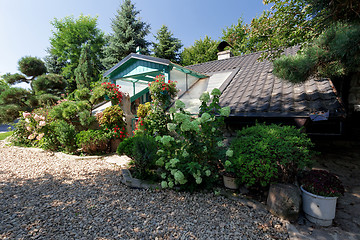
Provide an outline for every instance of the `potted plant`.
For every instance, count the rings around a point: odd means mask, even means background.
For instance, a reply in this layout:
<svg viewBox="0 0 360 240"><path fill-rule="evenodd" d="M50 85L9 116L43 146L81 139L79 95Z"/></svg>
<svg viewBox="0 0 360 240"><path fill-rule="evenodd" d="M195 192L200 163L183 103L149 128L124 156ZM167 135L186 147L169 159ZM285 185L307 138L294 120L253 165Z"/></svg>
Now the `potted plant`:
<svg viewBox="0 0 360 240"><path fill-rule="evenodd" d="M330 226L332 222L335 217L337 198L344 194L344 187L341 182L336 175L333 174L324 170L312 170L305 173L301 180L301 187L303 203L303 209L305 213L306 218L310 221L321 226Z"/></svg>
<svg viewBox="0 0 360 240"><path fill-rule="evenodd" d="M227 149L226 155L228 158L224 163L224 170L222 174L223 178L224 185L225 187L230 189L235 190L239 188L237 173L236 168L237 170L236 159L237 158L232 158L233 154L233 152L230 148L228 151Z"/></svg>

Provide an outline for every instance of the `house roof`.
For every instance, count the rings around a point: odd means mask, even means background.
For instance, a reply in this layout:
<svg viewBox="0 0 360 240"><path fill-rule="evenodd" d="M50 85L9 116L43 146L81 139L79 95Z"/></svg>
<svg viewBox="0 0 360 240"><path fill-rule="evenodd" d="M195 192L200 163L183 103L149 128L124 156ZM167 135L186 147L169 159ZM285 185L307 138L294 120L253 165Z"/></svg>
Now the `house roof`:
<svg viewBox="0 0 360 240"><path fill-rule="evenodd" d="M298 84L294 84L276 77L272 72L273 67L271 62L266 60L262 61L257 60L260 56L262 52L258 52L250 54L188 66L186 67L209 76L215 73L229 71L233 72L231 79L227 79L220 87L222 94L220 98L220 106L230 106L231 110L231 116L268 117L306 117L315 112L325 112L329 111L331 117L337 117L344 116L345 112L340 100L338 97L330 79L318 79L312 78L304 83ZM299 50L296 46L285 50L285 55L294 54Z"/></svg>

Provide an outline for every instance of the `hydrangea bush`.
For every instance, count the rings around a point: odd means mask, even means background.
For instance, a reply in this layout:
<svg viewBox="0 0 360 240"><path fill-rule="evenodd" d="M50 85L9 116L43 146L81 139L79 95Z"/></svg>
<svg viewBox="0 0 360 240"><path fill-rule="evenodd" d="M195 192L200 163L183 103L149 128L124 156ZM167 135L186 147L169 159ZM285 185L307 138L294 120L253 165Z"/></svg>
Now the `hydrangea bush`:
<svg viewBox="0 0 360 240"><path fill-rule="evenodd" d="M170 119L166 126L169 134L157 136L156 139L158 142L159 149L157 153L158 157L156 163L162 170L161 176L162 180L161 184L163 188L172 188L178 185L181 189L194 190L201 187L209 187L217 180L218 174L219 160L223 158L225 154L225 146L223 142L222 129L224 122L224 117L229 115L230 112L228 107L221 109L218 104L219 96L217 89L212 92L213 99L208 93L204 93L201 98L202 103L199 117L195 118L189 113L185 111L185 104L178 99L169 111ZM216 113L223 114L216 116ZM215 107L218 111L213 111Z"/></svg>

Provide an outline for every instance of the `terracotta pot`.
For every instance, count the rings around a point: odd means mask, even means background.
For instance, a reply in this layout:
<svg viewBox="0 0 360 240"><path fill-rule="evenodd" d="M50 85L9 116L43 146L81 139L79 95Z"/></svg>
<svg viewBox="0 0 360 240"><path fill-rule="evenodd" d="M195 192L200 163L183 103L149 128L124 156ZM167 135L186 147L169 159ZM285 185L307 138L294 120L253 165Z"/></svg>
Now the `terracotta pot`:
<svg viewBox="0 0 360 240"><path fill-rule="evenodd" d="M111 152L116 152L119 145L121 141L121 139L111 139L110 144L111 148Z"/></svg>

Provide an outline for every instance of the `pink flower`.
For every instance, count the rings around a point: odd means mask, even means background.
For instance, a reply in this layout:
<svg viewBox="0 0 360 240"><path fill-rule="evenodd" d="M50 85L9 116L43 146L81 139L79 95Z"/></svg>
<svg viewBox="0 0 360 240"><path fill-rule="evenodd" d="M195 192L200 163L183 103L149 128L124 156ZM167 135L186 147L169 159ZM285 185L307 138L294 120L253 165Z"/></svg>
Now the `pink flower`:
<svg viewBox="0 0 360 240"><path fill-rule="evenodd" d="M31 113L27 112L23 112L23 117L26 118L30 117L31 115Z"/></svg>
<svg viewBox="0 0 360 240"><path fill-rule="evenodd" d="M36 138L37 140L41 140L43 138L44 134L45 133L40 133Z"/></svg>
<svg viewBox="0 0 360 240"><path fill-rule="evenodd" d="M32 131L32 128L29 126L26 127L27 131Z"/></svg>
<svg viewBox="0 0 360 240"><path fill-rule="evenodd" d="M46 125L46 122L44 121L40 121L39 124L40 127L42 127Z"/></svg>
<svg viewBox="0 0 360 240"><path fill-rule="evenodd" d="M41 120L40 116L36 114L35 114L34 118L36 122L37 121Z"/></svg>
<svg viewBox="0 0 360 240"><path fill-rule="evenodd" d="M35 138L35 134L30 134L28 137L29 140L31 140Z"/></svg>

